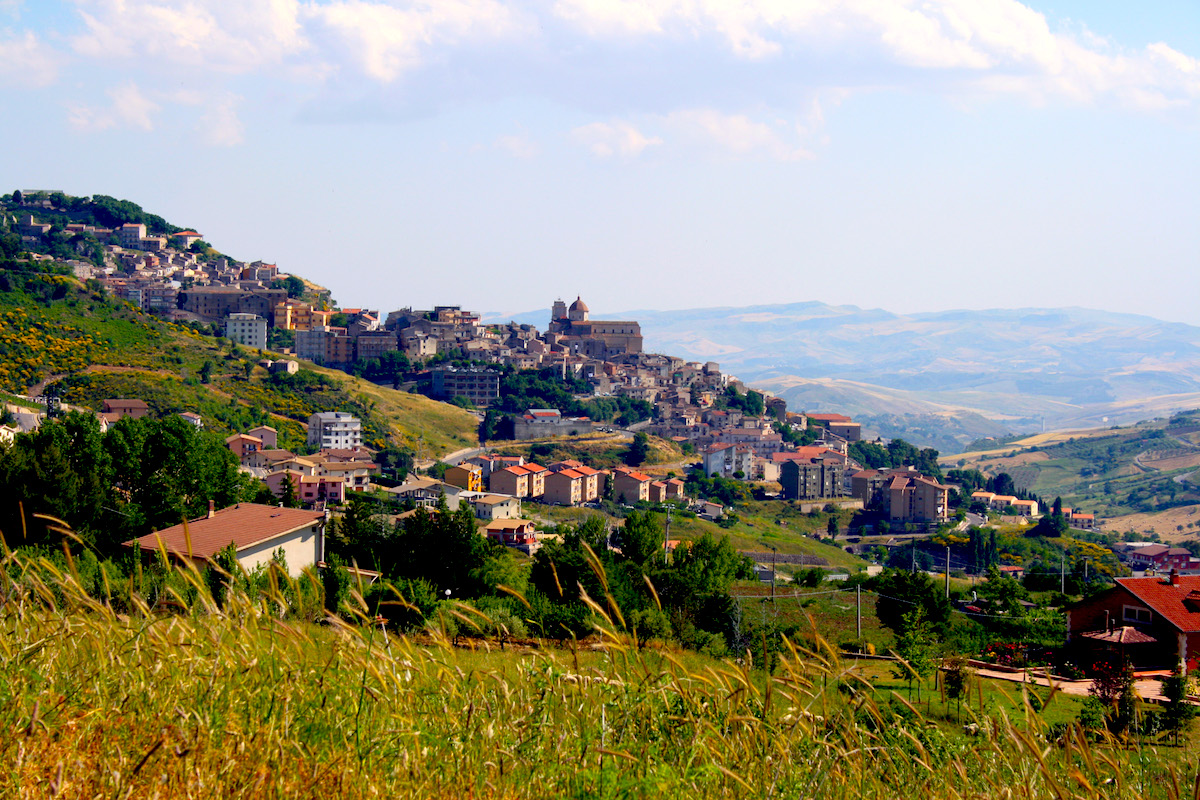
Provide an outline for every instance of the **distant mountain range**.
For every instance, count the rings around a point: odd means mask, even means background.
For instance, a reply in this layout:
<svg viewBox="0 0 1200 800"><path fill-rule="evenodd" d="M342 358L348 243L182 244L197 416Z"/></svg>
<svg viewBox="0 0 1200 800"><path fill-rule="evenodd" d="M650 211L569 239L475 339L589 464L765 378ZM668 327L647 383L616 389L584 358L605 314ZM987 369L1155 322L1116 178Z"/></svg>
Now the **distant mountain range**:
<svg viewBox="0 0 1200 800"><path fill-rule="evenodd" d="M595 316L640 320L647 349L696 360L720 361L723 370L786 398L791 408L849 413L883 436L902 435L950 453L976 438L1037 430L1121 424L1200 406L1200 327L1135 315L1077 308L958 311L909 314L811 302L794 304L664 311L636 310ZM546 327L549 310L509 316L488 314L485 319L512 319Z"/></svg>

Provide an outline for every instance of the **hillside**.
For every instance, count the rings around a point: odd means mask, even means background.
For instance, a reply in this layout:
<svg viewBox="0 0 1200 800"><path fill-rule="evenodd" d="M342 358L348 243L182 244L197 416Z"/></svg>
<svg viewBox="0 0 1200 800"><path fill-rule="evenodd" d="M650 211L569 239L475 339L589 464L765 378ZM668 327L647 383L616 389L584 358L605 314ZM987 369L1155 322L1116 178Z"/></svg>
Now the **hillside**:
<svg viewBox="0 0 1200 800"><path fill-rule="evenodd" d="M589 435L525 441L498 440L490 443L488 448L502 455L520 455L530 460L546 463L571 459L583 461L596 468L608 468L625 463L623 459L629 450L631 439L617 434L594 433ZM644 466L651 467L665 465L683 472L687 465L697 460L694 456L685 456L679 446L673 442L651 435L648 439L648 456Z"/></svg>
<svg viewBox="0 0 1200 800"><path fill-rule="evenodd" d="M1191 412L1127 427L1030 436L995 449L942 457L942 466L976 469L991 477L1004 471L1011 476L1017 488L1030 490L1048 501L1059 495L1067 505L1081 507L1109 520L1104 526L1126 529L1120 519L1126 514L1147 514L1200 502L1200 484L1194 479L1200 467L1200 413Z"/></svg>
<svg viewBox="0 0 1200 800"><path fill-rule="evenodd" d="M1134 315L1075 308L1045 309L1001 309L898 314L882 310L808 303L663 311L643 310L612 312L614 318L640 320L649 351L670 353L699 361L718 360L724 370L785 398L794 409L848 413L864 423L868 433L901 437L951 453L979 437L1053 429L1096 427L1124 424L1200 406L1200 328ZM515 315L516 321L544 323L547 311Z"/></svg>
<svg viewBox="0 0 1200 800"><path fill-rule="evenodd" d="M143 398L159 415L190 410L201 414L210 430L234 432L269 420L280 429L284 447L303 443L304 423L312 412L328 410L348 410L363 418L365 439L370 446L398 445L430 457L477 444L477 418L462 409L422 397L382 388L344 373L311 366L294 376L270 375L256 363L270 356L200 334L188 327L165 322L126 303L109 299L65 275L0 271L0 390L21 394L39 392L49 381L59 385L64 401L98 410L105 397Z"/></svg>

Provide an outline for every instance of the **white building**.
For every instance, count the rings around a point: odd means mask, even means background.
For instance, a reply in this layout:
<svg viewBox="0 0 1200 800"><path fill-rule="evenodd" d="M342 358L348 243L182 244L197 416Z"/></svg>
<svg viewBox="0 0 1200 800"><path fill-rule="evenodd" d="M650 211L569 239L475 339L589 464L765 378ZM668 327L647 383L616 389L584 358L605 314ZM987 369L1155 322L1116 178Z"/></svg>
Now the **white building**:
<svg viewBox="0 0 1200 800"><path fill-rule="evenodd" d="M233 544L240 565L248 571L267 565L281 550L285 558L289 573L296 577L303 570L324 560L325 513L284 508L280 506L242 503L219 511L210 510L207 516L149 534L125 544L155 553L162 549L181 561L188 561L202 568L227 546Z"/></svg>
<svg viewBox="0 0 1200 800"><path fill-rule="evenodd" d="M310 416L308 424L307 445L321 449L350 449L362 446L362 428L361 421L349 413L341 412L320 412Z"/></svg>
<svg viewBox="0 0 1200 800"><path fill-rule="evenodd" d="M267 330L267 320L255 314L245 313L232 313L225 320L225 337L245 346L260 350L266 350Z"/></svg>

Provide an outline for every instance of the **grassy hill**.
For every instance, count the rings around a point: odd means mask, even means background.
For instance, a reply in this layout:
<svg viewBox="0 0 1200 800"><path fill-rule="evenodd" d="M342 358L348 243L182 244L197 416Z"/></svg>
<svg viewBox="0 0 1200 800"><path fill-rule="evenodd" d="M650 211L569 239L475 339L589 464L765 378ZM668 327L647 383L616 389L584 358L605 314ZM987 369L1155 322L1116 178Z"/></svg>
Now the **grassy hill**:
<svg viewBox="0 0 1200 800"><path fill-rule="evenodd" d="M632 440L614 434L595 433L588 435L521 441L494 441L488 446L501 455L518 455L545 464L571 459L582 461L596 468L608 468L621 465ZM696 458L688 459L676 443L652 435L648 439L649 452L646 467L674 465L681 474L685 469L682 465Z"/></svg>
<svg viewBox="0 0 1200 800"><path fill-rule="evenodd" d="M841 547L824 543L813 535L825 536L828 515L823 513L805 514L783 501L752 501L736 509L737 523L729 529L693 515L674 514L671 521L670 538L685 541L695 540L707 533L718 539L727 534L736 550L766 552L772 544L782 555L805 555L822 559L832 568L856 572L864 568L867 562L844 551ZM586 517L600 512L588 509L528 505L525 512L534 518L553 523L577 523ZM781 564L778 569L782 573L789 568ZM657 511L658 516L665 518L665 512Z"/></svg>
<svg viewBox="0 0 1200 800"><path fill-rule="evenodd" d="M784 648L769 673L753 658L719 660L636 642L616 619L602 623L600 636L559 648L535 641L504 647L486 637L457 648L434 621L419 637L399 637L352 613L316 625L294 600L295 585L260 603L231 593L218 608L199 586L195 608L174 614L139 607L123 615L81 590L76 577L11 558L5 607L20 610L0 617L0 666L7 682L0 722L10 733L11 767L0 774L0 792L18 797L36 785L61 796L379 797L412 798L656 797L683 792L697 798L895 797L916 792L928 797L1178 798L1195 781L1194 736L1184 736L1181 746L1147 736L1118 741L1075 731L1083 700L1052 688L969 679L965 698L955 701L928 685L915 696L889 663L845 660L816 640L815 652ZM446 613L479 620L480 612L447 602ZM744 617L768 620L774 609L756 602ZM969 737L964 722L981 732Z"/></svg>
<svg viewBox="0 0 1200 800"><path fill-rule="evenodd" d="M345 410L363 418L365 442L372 447L405 446L422 455L437 456L477 443L477 418L462 409L422 397L383 388L338 371L308 365L296 376L274 376L255 364L262 358L281 358L202 335L188 327L167 323L124 302L112 300L65 275L0 271L0 390L22 394L40 391L49 381L58 385L66 402L98 410L105 397L143 398L157 414L192 411L202 414L209 429L231 432L267 422L280 429L285 447L303 443L304 423L314 411Z"/></svg>
<svg viewBox="0 0 1200 800"><path fill-rule="evenodd" d="M1060 495L1066 504L1087 509L1108 518L1137 513L1149 513L1200 502L1200 485L1193 479L1200 466L1200 412L1185 412L1167 419L1154 420L1127 427L1036 435L987 451L977 451L941 458L943 467L976 468L990 476L1007 471L1018 488L1030 490L1048 500Z"/></svg>

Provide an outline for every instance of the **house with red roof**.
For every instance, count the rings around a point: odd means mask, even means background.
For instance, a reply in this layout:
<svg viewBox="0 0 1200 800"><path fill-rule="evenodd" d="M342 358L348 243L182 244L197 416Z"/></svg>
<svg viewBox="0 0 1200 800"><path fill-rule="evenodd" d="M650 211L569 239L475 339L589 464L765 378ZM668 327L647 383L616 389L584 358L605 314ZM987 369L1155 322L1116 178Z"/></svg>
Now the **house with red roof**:
<svg viewBox="0 0 1200 800"><path fill-rule="evenodd" d="M655 481L650 484L649 491L649 501L653 503L662 503L684 499L684 484L680 479L674 478L662 481Z"/></svg>
<svg viewBox="0 0 1200 800"><path fill-rule="evenodd" d="M290 574L297 575L304 569L324 559L324 535L327 517L325 512L283 508L269 505L242 503L217 511L210 509L207 516L167 528L124 543L148 552L164 551L171 557L203 567L223 549L232 544L242 567L249 571L270 561L278 550L283 552Z"/></svg>
<svg viewBox="0 0 1200 800"><path fill-rule="evenodd" d="M193 230L186 230L172 234L170 238L180 240L183 249L189 249L194 243L202 238L201 234Z"/></svg>
<svg viewBox="0 0 1200 800"><path fill-rule="evenodd" d="M1168 571L1172 569L1182 570L1190 568L1191 551L1181 547L1172 547L1161 544L1152 544L1142 547L1135 548L1129 551L1128 562L1131 568L1135 570L1147 570Z"/></svg>
<svg viewBox="0 0 1200 800"><path fill-rule="evenodd" d="M1200 576L1182 576L1173 570L1168 576L1116 578L1114 587L1070 607L1067 612L1068 641L1083 644L1095 643L1124 646L1124 655L1138 667L1195 669L1200 660ZM1122 627L1132 629L1137 635L1116 635Z"/></svg>
<svg viewBox="0 0 1200 800"><path fill-rule="evenodd" d="M584 502L583 497L584 474L574 469L564 469L556 471L550 471L545 477L544 485L545 489L543 501L550 504L574 506Z"/></svg>
<svg viewBox="0 0 1200 800"><path fill-rule="evenodd" d="M488 482L490 491L514 496L520 498L541 498L545 492L544 482L547 472L546 468L532 462L510 466L493 471Z"/></svg>
<svg viewBox="0 0 1200 800"><path fill-rule="evenodd" d="M484 530L486 536L506 546L521 550L531 555L535 553L540 546L537 537L536 529L532 521L525 519L502 519L489 522Z"/></svg>
<svg viewBox="0 0 1200 800"><path fill-rule="evenodd" d="M612 470L613 496L618 502L633 503L640 501L649 502L649 485L654 481L651 477L636 470L624 467L617 467Z"/></svg>

